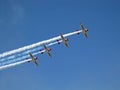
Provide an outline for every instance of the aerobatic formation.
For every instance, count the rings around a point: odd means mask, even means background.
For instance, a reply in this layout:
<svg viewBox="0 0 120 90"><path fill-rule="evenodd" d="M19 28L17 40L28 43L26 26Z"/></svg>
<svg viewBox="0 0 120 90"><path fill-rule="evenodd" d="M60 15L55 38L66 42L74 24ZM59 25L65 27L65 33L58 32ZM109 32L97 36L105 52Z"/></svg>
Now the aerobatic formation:
<svg viewBox="0 0 120 90"><path fill-rule="evenodd" d="M45 52L47 53L49 57L52 57L51 52L50 54L51 49L49 48L48 47L55 44L59 44L63 42L64 44L67 48L69 47L68 44L68 38L66 38L66 37L76 34L80 34L82 32L86 39L87 37L88 39L87 31L88 33L88 29L84 28L83 24L80 24L81 30L77 30L73 32L65 34L60 34L59 36L46 40L30 45L10 51L0 54L0 70L10 67L21 64L27 62L33 61L33 62L37 67L39 64L37 62L38 57L35 55L42 54Z"/></svg>

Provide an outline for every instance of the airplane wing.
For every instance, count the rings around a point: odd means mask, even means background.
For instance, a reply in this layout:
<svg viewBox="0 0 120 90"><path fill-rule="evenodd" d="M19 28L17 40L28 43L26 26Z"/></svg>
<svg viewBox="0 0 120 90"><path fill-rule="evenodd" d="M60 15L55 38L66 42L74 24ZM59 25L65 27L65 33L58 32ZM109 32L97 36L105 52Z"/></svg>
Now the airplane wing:
<svg viewBox="0 0 120 90"><path fill-rule="evenodd" d="M85 37L88 38L88 37L87 33L84 33Z"/></svg>
<svg viewBox="0 0 120 90"><path fill-rule="evenodd" d="M38 64L35 60L34 62L37 67L38 65Z"/></svg>
<svg viewBox="0 0 120 90"><path fill-rule="evenodd" d="M64 43L66 47L69 47L67 41Z"/></svg>
<svg viewBox="0 0 120 90"><path fill-rule="evenodd" d="M51 57L52 57L50 52L47 52L48 56Z"/></svg>
<svg viewBox="0 0 120 90"><path fill-rule="evenodd" d="M32 54L30 52L29 54L32 60L34 58Z"/></svg>
<svg viewBox="0 0 120 90"><path fill-rule="evenodd" d="M80 24L81 29L84 30L85 30L84 26L82 25L84 24Z"/></svg>
<svg viewBox="0 0 120 90"><path fill-rule="evenodd" d="M64 39L64 38L62 34L60 34L60 35L62 39L63 41Z"/></svg>

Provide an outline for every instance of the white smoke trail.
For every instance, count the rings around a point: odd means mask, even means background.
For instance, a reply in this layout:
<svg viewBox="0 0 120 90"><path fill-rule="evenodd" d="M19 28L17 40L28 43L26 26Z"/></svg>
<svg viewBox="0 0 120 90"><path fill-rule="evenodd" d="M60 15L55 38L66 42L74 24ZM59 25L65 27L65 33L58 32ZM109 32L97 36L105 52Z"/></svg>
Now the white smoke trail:
<svg viewBox="0 0 120 90"><path fill-rule="evenodd" d="M18 65L19 65L26 62L31 61L33 60L30 58L25 60L12 63L6 65L0 66L0 70L1 70L12 67ZM36 52L32 54L34 56L40 53L41 52ZM41 51L44 52L45 52L45 50Z"/></svg>
<svg viewBox="0 0 120 90"><path fill-rule="evenodd" d="M17 60L15 61L19 61L25 59L29 57L28 53L30 52L31 53L37 51L41 52L39 50L43 47L36 47L38 48L34 48L28 51L26 51L22 53L17 55L13 55L6 58L1 59L0 61L2 61L2 62L6 60L9 61L7 60L11 60L11 62ZM50 43L47 45L46 46L48 47L58 43L59 42L53 42L51 43ZM63 40L59 40L60 44L62 41ZM19 56L18 58L16 57ZM43 50L42 52L44 52ZM8 63L8 62L7 61L7 63ZM5 64L6 64L6 63L5 62Z"/></svg>
<svg viewBox="0 0 120 90"><path fill-rule="evenodd" d="M30 49L26 51L26 50L23 52L16 54L11 55L7 57L5 57L1 59L0 60L1 61L10 60L15 58L20 57L29 53L30 51L31 53L37 50L39 50L43 47L35 47L37 48Z"/></svg>
<svg viewBox="0 0 120 90"><path fill-rule="evenodd" d="M0 66L2 66L12 63L18 62L22 60L28 59L30 57L28 53L26 54L25 55L18 58L9 59L6 61L2 63L0 63ZM38 48L37 47L36 52L32 53L33 57L34 56L38 54L40 54L40 52ZM53 42L47 45L46 46L48 47L52 45L59 43L57 42ZM62 41L63 40L58 41L61 43ZM43 52L45 52L45 50L40 51ZM34 47L33 49L35 49ZM32 50L31 49L31 51L32 51Z"/></svg>
<svg viewBox="0 0 120 90"><path fill-rule="evenodd" d="M33 48L41 45L45 43L45 44L55 41L59 39L61 39L61 37L59 36L46 40L42 41L31 45L25 46L21 48L20 48L10 51L0 54L0 58L2 58L6 56L7 56L20 52ZM65 37L66 37L76 34L82 32L82 30L80 30L78 31L73 32L66 34L62 35Z"/></svg>
<svg viewBox="0 0 120 90"><path fill-rule="evenodd" d="M31 59L27 59L29 60L26 60L18 62L13 63L6 65L0 67L0 71L1 70L11 67L21 64L26 62L31 61Z"/></svg>

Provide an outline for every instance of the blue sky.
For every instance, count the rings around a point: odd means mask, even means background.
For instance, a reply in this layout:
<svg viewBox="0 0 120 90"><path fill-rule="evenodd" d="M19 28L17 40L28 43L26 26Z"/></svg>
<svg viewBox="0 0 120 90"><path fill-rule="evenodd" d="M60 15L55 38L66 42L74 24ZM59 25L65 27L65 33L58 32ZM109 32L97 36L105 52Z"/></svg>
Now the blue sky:
<svg viewBox="0 0 120 90"><path fill-rule="evenodd" d="M120 23L119 24L120 18L120 10L119 0L60 0L27 0L0 0L0 43L1 41L0 48L0 53L14 49L37 42L42 40L51 38L55 36L59 35L59 33L68 33L80 28L79 25L81 21L89 30L88 34L90 39L86 40L82 34L69 37L69 44L70 48L67 49L63 44L51 46L53 58L49 58L46 54L42 55L38 55L39 58L38 63L40 64L39 67L35 67L32 63L26 63L1 71L0 72L0 89L3 90L46 90L102 90L120 90L120 47L120 43L119 41L120 37L120 33L119 29Z"/></svg>

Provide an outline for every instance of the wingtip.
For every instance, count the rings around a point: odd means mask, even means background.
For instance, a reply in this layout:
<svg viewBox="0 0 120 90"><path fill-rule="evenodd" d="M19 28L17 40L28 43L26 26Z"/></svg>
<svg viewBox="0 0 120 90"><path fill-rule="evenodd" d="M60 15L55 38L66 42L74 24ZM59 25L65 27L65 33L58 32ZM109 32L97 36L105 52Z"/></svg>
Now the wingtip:
<svg viewBox="0 0 120 90"><path fill-rule="evenodd" d="M83 25L80 21L80 26Z"/></svg>

